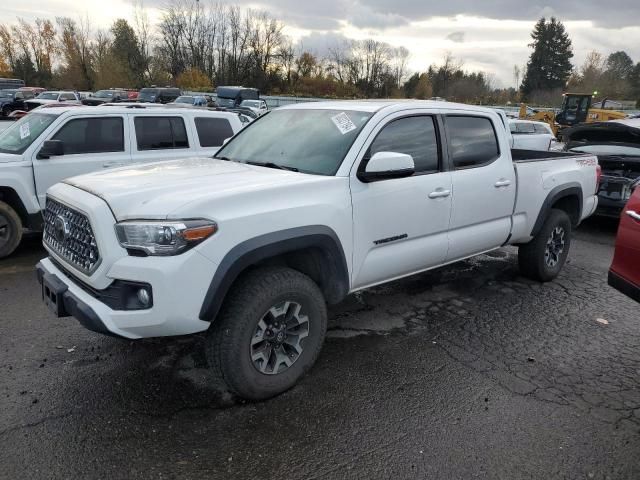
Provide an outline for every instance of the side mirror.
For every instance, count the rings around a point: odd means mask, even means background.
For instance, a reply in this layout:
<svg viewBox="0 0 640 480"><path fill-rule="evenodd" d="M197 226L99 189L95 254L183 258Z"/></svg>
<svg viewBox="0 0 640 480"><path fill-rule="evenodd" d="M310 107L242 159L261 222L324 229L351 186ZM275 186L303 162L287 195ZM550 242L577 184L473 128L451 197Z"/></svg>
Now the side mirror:
<svg viewBox="0 0 640 480"><path fill-rule="evenodd" d="M47 159L53 156L59 156L64 155L64 143L60 140L46 140L37 155L37 159Z"/></svg>
<svg viewBox="0 0 640 480"><path fill-rule="evenodd" d="M401 178L413 175L415 171L415 167L413 159L411 155L394 152L378 152L371 157L366 166L364 171L358 172L357 176L362 182L367 183L388 179Z"/></svg>

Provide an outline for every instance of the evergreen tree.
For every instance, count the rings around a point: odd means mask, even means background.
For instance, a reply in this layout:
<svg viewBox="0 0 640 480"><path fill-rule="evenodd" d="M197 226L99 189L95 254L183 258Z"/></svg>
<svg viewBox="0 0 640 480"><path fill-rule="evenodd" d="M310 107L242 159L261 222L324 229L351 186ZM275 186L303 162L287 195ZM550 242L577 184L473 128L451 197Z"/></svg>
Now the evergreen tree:
<svg viewBox="0 0 640 480"><path fill-rule="evenodd" d="M525 98L538 91L548 91L563 88L572 71L571 57L573 57L572 44L563 24L553 17L548 21L543 17L537 22L531 35L533 42L528 45L534 49L527 64L525 76L522 85L522 93Z"/></svg>
<svg viewBox="0 0 640 480"><path fill-rule="evenodd" d="M126 87L133 87L140 88L145 85L145 74L147 66L140 45L139 41L134 30L125 19L117 19L113 24L111 28L113 39L110 50L111 54L118 64L123 73L123 79L126 79L127 83Z"/></svg>

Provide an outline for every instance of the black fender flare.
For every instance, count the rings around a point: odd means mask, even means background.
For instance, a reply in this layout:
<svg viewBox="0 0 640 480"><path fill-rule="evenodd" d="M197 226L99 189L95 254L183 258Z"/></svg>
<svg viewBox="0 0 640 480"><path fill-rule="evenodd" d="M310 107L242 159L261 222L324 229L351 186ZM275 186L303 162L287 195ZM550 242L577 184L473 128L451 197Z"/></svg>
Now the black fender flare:
<svg viewBox="0 0 640 480"><path fill-rule="evenodd" d="M199 319L212 322L219 311L231 285L246 268L259 262L282 254L289 253L309 248L318 248L322 253L323 268L328 270L331 280L321 287L328 303L337 303L345 297L349 290L349 274L345 255L340 241L337 235L331 228L320 225L313 225L288 229L266 234L243 241L231 249L224 257L220 263L212 279L206 294L199 315Z"/></svg>
<svg viewBox="0 0 640 480"><path fill-rule="evenodd" d="M576 182L572 182L555 187L549 192L542 205L535 223L531 232L531 236L534 238L541 229L551 210L553 205L559 200L566 197L577 197L579 207L577 224L579 224L583 209L583 193L581 185Z"/></svg>

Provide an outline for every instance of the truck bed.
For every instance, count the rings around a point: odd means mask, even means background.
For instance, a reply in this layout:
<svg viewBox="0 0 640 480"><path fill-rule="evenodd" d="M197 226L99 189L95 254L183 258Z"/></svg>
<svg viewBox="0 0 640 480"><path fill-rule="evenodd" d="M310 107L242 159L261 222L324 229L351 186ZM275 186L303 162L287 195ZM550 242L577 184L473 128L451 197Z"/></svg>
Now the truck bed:
<svg viewBox="0 0 640 480"><path fill-rule="evenodd" d="M522 243L528 241L531 237L531 229L548 196L554 194L557 188L570 188L582 194L580 218L573 219L575 223L590 215L595 207L596 173L597 157L590 154L579 154L563 152L520 150L512 150L514 168L516 173L518 188L513 217L512 239L514 243Z"/></svg>

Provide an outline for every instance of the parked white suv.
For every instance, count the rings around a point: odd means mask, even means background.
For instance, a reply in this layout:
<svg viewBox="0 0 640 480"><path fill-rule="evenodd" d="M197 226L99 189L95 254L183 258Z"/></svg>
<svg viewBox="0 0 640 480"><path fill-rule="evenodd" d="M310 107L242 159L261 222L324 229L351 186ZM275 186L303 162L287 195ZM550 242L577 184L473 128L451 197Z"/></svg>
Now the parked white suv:
<svg viewBox="0 0 640 480"><path fill-rule="evenodd" d="M143 162L198 156L213 156L224 141L242 128L242 123L236 113L189 109L105 107L62 107L33 111L0 133L0 258L7 256L17 247L22 237L23 227L38 231L42 229L42 210L45 205L45 193L50 186L68 177L103 169Z"/></svg>
<svg viewBox="0 0 640 480"><path fill-rule="evenodd" d="M504 124L495 112L479 107L431 101L330 102L285 106L255 120L221 148L215 160L187 159L102 172L69 179L49 189L46 203L44 245L50 255L36 266L45 301L57 317L73 316L91 330L131 339L206 332L209 364L234 392L245 398L263 399L288 389L313 365L321 349L327 325L326 304L338 303L349 293L440 266L511 244L519 246L519 262L523 275L545 282L556 277L566 260L574 227L596 210L598 171L596 156L518 150L512 156Z"/></svg>

